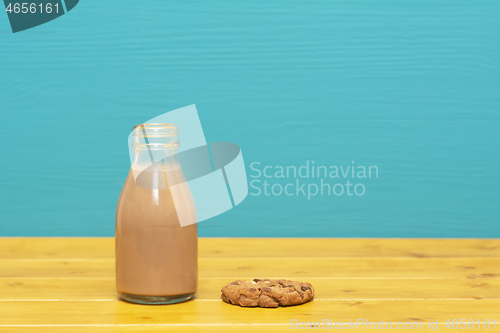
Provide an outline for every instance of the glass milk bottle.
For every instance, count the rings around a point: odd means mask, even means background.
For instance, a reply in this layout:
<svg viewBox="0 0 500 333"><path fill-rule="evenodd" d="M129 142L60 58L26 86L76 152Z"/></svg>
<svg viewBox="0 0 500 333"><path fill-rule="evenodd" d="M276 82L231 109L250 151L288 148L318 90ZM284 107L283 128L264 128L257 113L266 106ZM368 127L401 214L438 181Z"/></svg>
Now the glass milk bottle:
<svg viewBox="0 0 500 333"><path fill-rule="evenodd" d="M115 238L116 264L116 285L119 296L126 301L144 304L167 304L185 301L193 297L197 289L197 259L198 237L196 223L185 226L180 225L179 216L187 217L196 222L196 209L193 198L180 167L177 156L179 141L178 127L173 124L154 124L136 125L133 129L134 145L134 160L122 190L117 204ZM174 183L178 184L175 191L168 187Z"/></svg>

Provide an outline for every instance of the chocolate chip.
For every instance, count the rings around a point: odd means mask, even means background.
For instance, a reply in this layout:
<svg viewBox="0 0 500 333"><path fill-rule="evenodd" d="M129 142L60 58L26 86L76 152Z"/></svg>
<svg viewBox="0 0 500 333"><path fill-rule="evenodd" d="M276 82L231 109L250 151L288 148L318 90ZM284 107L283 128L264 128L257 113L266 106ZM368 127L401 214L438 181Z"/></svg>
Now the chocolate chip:
<svg viewBox="0 0 500 333"><path fill-rule="evenodd" d="M255 279L252 281L257 282L262 281L259 279Z"/></svg>
<svg viewBox="0 0 500 333"><path fill-rule="evenodd" d="M231 285L238 285L238 282L232 282Z"/></svg>
<svg viewBox="0 0 500 333"><path fill-rule="evenodd" d="M262 289L265 291L268 292L272 291L271 290L271 289L267 287L266 287Z"/></svg>
<svg viewBox="0 0 500 333"><path fill-rule="evenodd" d="M301 289L303 291L305 291L309 289L310 290L312 289L309 287L302 286Z"/></svg>

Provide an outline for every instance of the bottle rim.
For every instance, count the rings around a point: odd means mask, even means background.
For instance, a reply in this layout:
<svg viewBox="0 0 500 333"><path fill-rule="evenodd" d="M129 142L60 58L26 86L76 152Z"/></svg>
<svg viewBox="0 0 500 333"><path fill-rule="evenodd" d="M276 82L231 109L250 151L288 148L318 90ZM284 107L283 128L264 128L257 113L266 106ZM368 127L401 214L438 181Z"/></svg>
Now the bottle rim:
<svg viewBox="0 0 500 333"><path fill-rule="evenodd" d="M178 135L179 129L177 125L170 123L143 123L145 124L140 124L133 126L132 131L133 129L133 136L140 137L165 137L174 136Z"/></svg>
<svg viewBox="0 0 500 333"><path fill-rule="evenodd" d="M154 150L171 147L180 147L179 134L179 128L177 125L170 123L145 123L133 126L133 130L134 142L132 146L137 149L147 149Z"/></svg>

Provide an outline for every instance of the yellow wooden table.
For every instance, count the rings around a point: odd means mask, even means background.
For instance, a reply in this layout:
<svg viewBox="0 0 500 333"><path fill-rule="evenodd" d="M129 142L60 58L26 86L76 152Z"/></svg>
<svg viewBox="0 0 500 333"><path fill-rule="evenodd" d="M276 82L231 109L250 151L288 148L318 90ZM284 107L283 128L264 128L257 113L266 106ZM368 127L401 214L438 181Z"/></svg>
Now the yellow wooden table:
<svg viewBox="0 0 500 333"><path fill-rule="evenodd" d="M470 326L465 331L500 332L500 240L416 239L336 239L208 238L200 239L199 264L199 290L195 300L180 304L157 306L136 305L117 300L114 283L114 241L110 238L2 238L0 242L0 332L255 332L270 332L295 331L301 321L305 329L307 322L324 322L320 329L341 330L356 328L339 327L342 322L355 322L359 319L373 323L371 327L366 324L356 326L358 331L374 330L378 322L379 329L412 327L420 332L429 331L429 321L438 323L439 331L460 331L460 325L451 326L453 319L475 320L474 329ZM284 278L311 282L316 290L315 301L299 306L273 309L243 308L223 303L220 299L220 288L233 279ZM417 322L423 322L422 329L417 329ZM450 329L444 326L450 318ZM489 331L483 325L489 321ZM497 319L496 331L492 322ZM478 319L482 324L478 330Z"/></svg>

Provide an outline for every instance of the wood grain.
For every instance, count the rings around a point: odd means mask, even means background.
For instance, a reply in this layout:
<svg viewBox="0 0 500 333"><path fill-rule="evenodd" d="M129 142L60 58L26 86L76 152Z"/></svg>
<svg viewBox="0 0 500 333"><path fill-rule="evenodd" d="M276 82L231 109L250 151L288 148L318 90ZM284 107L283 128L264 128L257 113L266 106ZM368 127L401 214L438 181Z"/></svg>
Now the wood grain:
<svg viewBox="0 0 500 333"><path fill-rule="evenodd" d="M396 258L392 257L386 258L323 258L319 257L296 259L298 258L260 258L199 258L199 276L209 278L223 277L241 279L257 277L316 278L396 278L462 278L467 279L500 278L500 258L487 257L469 258ZM110 258L100 259L71 259L0 259L0 277L114 277L114 260Z"/></svg>
<svg viewBox="0 0 500 333"><path fill-rule="evenodd" d="M311 246L312 239L308 238L280 238L278 242L268 238L199 238L199 258L293 257L413 257L417 258L434 257L500 257L500 241L496 239L441 239L437 241L433 239L394 239L346 238L314 238L314 246ZM53 258L114 258L114 242L107 238L12 238L2 238L0 245L0 258L18 259Z"/></svg>
<svg viewBox="0 0 500 333"><path fill-rule="evenodd" d="M277 332L290 331L290 319L296 319L300 322L317 322L326 319L338 322L361 319L381 322L424 322L420 332L436 331L428 328L429 319L440 321L440 330L447 319L475 319L476 327L468 331L477 331L477 320L497 320L500 303L500 240L363 239L200 239L200 268L199 289L194 301L168 306L142 306L117 300L114 283L113 239L109 238L26 238L0 239L0 332L144 332L148 331L183 332L252 332L257 330ZM309 281L316 287L315 301L300 306L275 309L248 309L226 304L220 300L220 288L236 278L283 277ZM369 331L363 325L359 331Z"/></svg>
<svg viewBox="0 0 500 333"><path fill-rule="evenodd" d="M320 320L327 318L337 321L344 321L361 318L371 321L378 321L382 320L392 322L425 320L438 318L459 318L492 319L498 315L498 300L446 301L432 302L410 301L339 301L323 302L315 301L299 306L273 309L253 308L243 308L227 304L221 301L213 302L194 301L178 304L174 306L142 306L119 301L113 302L35 302L27 304L23 302L0 302L0 322L8 322L15 325L30 322L44 325L55 324L97 324L102 325L111 323L118 324L156 324L163 323L167 324L184 323L230 324L237 323L289 323L290 319L296 319L300 321ZM29 318L25 311L28 307L30 311Z"/></svg>
<svg viewBox="0 0 500 333"><path fill-rule="evenodd" d="M316 290L316 300L338 299L369 300L399 299L438 300L442 298L477 299L500 299L500 279L428 279L422 280L400 279L367 279L310 279ZM109 301L116 300L115 283L113 278L48 278L44 279L2 278L0 282L0 302L11 300L23 301L34 300L43 301L47 300L51 301L96 300ZM196 299L205 300L220 300L220 288L233 280L225 278L200 278ZM80 292L85 289L85 293Z"/></svg>

